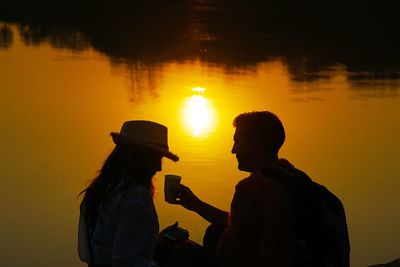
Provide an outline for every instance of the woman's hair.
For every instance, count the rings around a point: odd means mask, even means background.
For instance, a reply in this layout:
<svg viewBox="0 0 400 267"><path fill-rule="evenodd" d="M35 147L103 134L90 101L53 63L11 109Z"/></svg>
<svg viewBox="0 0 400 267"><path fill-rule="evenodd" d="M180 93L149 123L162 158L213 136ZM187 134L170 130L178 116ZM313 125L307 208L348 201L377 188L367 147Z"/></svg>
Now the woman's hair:
<svg viewBox="0 0 400 267"><path fill-rule="evenodd" d="M97 176L91 182L88 187L79 193L78 197L82 194L84 194L80 207L81 212L84 216L89 230L93 230L96 223L98 213L101 207L101 203L115 190L122 190L127 188L133 184L142 185L148 188L153 195L154 187L152 177L161 165L161 155L155 152L148 150L125 145L116 145L105 161Z"/></svg>

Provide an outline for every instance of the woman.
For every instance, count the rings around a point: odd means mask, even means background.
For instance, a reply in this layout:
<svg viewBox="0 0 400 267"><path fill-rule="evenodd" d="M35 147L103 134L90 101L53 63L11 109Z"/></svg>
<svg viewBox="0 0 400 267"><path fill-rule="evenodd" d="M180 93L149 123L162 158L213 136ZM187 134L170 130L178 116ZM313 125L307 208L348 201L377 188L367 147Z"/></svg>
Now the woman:
<svg viewBox="0 0 400 267"><path fill-rule="evenodd" d="M161 170L161 157L166 157L177 162L179 158L168 150L167 135L167 127L151 121L128 121L123 124L120 133L110 133L116 146L104 163L98 175L83 192L84 196L80 206L80 214L78 236L78 248L80 259L89 264L89 267L104 266L120 267L125 266L156 266L152 259L159 229L158 219L152 198L154 189L152 179L155 173Z"/></svg>

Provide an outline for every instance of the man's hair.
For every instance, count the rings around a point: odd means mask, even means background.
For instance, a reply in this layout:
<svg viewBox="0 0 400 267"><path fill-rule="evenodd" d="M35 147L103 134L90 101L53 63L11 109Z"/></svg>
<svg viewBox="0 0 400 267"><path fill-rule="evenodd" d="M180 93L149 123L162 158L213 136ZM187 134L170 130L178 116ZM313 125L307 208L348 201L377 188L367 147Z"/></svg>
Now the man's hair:
<svg viewBox="0 0 400 267"><path fill-rule="evenodd" d="M277 153L283 144L285 140L285 131L283 125L278 116L271 112L267 111L254 111L240 114L235 118L233 122L233 126L237 128L239 127L243 130L244 134L247 138L255 138L260 144L264 149L266 153Z"/></svg>

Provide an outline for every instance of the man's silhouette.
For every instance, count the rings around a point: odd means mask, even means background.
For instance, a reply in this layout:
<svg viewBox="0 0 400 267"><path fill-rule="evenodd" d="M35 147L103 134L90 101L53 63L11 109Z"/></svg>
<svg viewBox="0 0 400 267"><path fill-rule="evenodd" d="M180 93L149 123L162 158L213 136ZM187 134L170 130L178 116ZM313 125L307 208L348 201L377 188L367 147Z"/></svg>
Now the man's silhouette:
<svg viewBox="0 0 400 267"><path fill-rule="evenodd" d="M273 113L266 111L241 114L235 118L233 124L236 128L232 153L236 155L239 170L249 172L250 176L240 181L236 186L230 212L220 210L202 201L187 187L182 184L178 195L182 206L197 213L212 224L212 229L225 229L218 241L215 250L215 261L218 266L272 266L276 267L285 266L349 266L349 249L347 229L343 207L338 199L323 187L315 183L303 172L297 169L286 160L278 158L278 153L285 140L285 130L279 118ZM333 216L339 219L332 224L341 224L341 229L320 227L322 223L320 208L322 201L317 193L322 190L328 195L328 201L331 205ZM212 234L206 233L204 243L213 239ZM323 238L329 235L332 241L326 242ZM324 242L333 244L327 244L327 257Z"/></svg>

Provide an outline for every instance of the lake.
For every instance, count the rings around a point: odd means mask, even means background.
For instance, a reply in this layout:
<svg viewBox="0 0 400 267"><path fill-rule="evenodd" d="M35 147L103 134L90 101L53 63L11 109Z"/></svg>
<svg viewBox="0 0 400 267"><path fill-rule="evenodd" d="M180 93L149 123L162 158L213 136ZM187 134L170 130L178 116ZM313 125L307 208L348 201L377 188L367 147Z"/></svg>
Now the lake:
<svg viewBox="0 0 400 267"><path fill-rule="evenodd" d="M181 174L183 183L191 188L201 199L222 209L229 209L235 185L249 174L238 170L235 157L230 153L233 142L233 118L240 113L257 110L268 110L278 114L285 126L287 138L280 154L339 196L345 205L351 241L351 266L366 266L399 258L400 216L398 204L400 200L400 122L400 64L397 47L363 46L363 40L344 39L346 44L332 43L333 38L299 40L297 36L280 36L275 32L235 35L206 24L204 16L188 16L169 32L146 30L135 30L136 20L132 22L132 28L66 26L61 23L45 24L40 21L28 22L17 19L0 19L0 114L1 122L0 224L2 240L0 252L3 266L84 266L78 259L76 245L79 200L76 196L94 176L113 147L110 131L119 131L122 121L140 119L153 120L168 126L170 149L181 157L178 163L163 159L163 171L155 176L155 202L162 228L177 221L181 227L188 229L193 240L200 242L207 223L197 215L178 206L164 203L163 176L168 173Z"/></svg>

